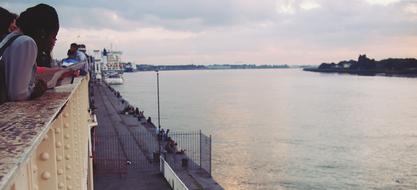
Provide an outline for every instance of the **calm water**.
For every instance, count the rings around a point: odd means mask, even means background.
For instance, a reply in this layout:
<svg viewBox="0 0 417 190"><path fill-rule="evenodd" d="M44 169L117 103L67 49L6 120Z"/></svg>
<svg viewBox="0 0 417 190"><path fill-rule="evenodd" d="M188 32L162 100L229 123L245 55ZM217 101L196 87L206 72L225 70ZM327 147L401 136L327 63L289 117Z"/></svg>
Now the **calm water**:
<svg viewBox="0 0 417 190"><path fill-rule="evenodd" d="M368 77L312 73L298 70L223 70L221 71L178 71L160 72L161 123L162 127L177 130L201 129L206 133L213 135L213 176L225 189L417 189L417 78ZM125 98L142 109L156 121L156 72L140 72L138 73L125 73L126 84L117 87Z"/></svg>

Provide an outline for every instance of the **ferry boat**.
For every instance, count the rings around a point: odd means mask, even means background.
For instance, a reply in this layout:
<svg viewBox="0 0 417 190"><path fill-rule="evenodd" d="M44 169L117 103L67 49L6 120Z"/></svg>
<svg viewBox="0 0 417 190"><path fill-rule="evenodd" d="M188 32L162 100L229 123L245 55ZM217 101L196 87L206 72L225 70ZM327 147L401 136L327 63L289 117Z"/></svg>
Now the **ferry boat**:
<svg viewBox="0 0 417 190"><path fill-rule="evenodd" d="M129 63L124 64L124 72L134 72L134 67L133 69L132 63L129 62Z"/></svg>
<svg viewBox="0 0 417 190"><path fill-rule="evenodd" d="M121 74L117 72L112 72L110 73L106 73L105 76L105 82L111 85L118 85L123 84L124 80L122 74Z"/></svg>
<svg viewBox="0 0 417 190"><path fill-rule="evenodd" d="M101 54L102 54L101 74L104 79L105 82L111 85L119 85L124 83L123 73L125 71L121 62L121 58L122 52L120 51L115 51L111 50L107 51L108 50L104 49Z"/></svg>

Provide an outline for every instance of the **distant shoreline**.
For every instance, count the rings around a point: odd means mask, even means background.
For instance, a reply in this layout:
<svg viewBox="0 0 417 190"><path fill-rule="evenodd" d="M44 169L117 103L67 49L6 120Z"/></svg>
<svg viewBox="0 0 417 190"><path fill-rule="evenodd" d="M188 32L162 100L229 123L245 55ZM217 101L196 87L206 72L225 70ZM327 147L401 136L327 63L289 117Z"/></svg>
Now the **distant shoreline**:
<svg viewBox="0 0 417 190"><path fill-rule="evenodd" d="M206 71L223 70L271 70L288 69L297 69L295 68L290 67L286 68L257 68L245 69L241 68L233 69L172 69L158 70L159 71ZM137 70L135 71L132 72L153 72L157 70Z"/></svg>
<svg viewBox="0 0 417 190"><path fill-rule="evenodd" d="M239 65L228 65L230 64L224 65L195 65L191 64L193 65L136 65L136 67L134 70L132 64L127 67L125 65L125 72L137 72L158 71L166 71L187 70L244 70L265 69L282 69L297 68L301 68L299 67L291 67L287 65L251 65L247 64Z"/></svg>
<svg viewBox="0 0 417 190"><path fill-rule="evenodd" d="M365 76L387 76L410 77L417 77L417 60L414 58L408 58L404 59L398 58L393 58L385 59L380 61L376 61L372 59L367 58L366 55L359 55L358 61L352 60L346 61L342 61L336 64L334 63L323 63L318 67L308 67L303 69L303 71L317 72L324 73L334 73L349 74Z"/></svg>
<svg viewBox="0 0 417 190"><path fill-rule="evenodd" d="M417 77L417 73L415 72L407 72L409 73L403 72L404 73L398 72L384 72L364 71L357 71L345 70L333 69L329 69L309 68L303 68L303 71L315 72L324 73L330 73L347 74L363 76L384 76L403 77Z"/></svg>

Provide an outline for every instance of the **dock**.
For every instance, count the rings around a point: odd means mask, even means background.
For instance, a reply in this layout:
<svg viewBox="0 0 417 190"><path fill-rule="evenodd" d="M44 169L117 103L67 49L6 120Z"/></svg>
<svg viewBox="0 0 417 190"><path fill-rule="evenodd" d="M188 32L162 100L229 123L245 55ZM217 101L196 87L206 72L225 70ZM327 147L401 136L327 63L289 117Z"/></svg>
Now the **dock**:
<svg viewBox="0 0 417 190"><path fill-rule="evenodd" d="M162 150L165 142L158 138L156 127L144 118L140 118L120 112L128 105L128 101L117 95L113 89L104 82L95 81L90 84L90 97L94 103L98 126L94 128L92 135L92 139L94 171L94 188L98 190L126 190L133 189L138 190L145 189L149 190L180 189L200 189L217 190L223 189L211 176L211 138L201 133L201 131L190 133L171 132L169 137L177 141L181 149L185 150L185 154L177 153L169 154Z"/></svg>

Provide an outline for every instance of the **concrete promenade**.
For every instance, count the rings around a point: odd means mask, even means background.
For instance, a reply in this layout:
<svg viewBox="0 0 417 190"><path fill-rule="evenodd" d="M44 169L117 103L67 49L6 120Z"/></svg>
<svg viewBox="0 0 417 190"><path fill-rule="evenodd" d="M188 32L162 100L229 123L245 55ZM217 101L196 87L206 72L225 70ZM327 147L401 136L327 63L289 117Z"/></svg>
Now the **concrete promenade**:
<svg viewBox="0 0 417 190"><path fill-rule="evenodd" d="M121 98L119 98L103 83L95 82L93 85L95 105L97 108L96 112L98 123L95 133L97 138L101 138L96 148L96 155L101 158L106 157L109 159L120 159L128 160L127 169L127 174L120 177L116 176L95 175L94 181L95 183L95 189L102 189L106 190L115 189L158 189L162 190L170 188L164 177L159 172L159 162L153 161L153 152L157 152L159 148L157 139L155 135L156 127L146 122L146 119L139 120L131 115L119 114L128 103L122 103ZM215 190L219 190L223 189L204 169L186 169L182 167L180 162L172 162L172 160L180 160L176 155L168 155L166 160L171 160L172 167L176 173L189 189L195 190L200 189ZM115 135L118 138L108 138Z"/></svg>
<svg viewBox="0 0 417 190"><path fill-rule="evenodd" d="M95 155L103 159L114 159L135 160L136 162L129 164L126 161L127 173L123 175L109 175L98 173L94 175L94 189L99 190L167 190L171 189L159 170L159 165L157 164L150 163L143 153L139 146L135 146L134 140L128 129L129 126L125 123L118 113L120 108L119 102L105 85L99 84L93 85L94 93L94 102L95 102L98 125L95 130L97 143ZM114 136L116 140L110 140L109 136Z"/></svg>

